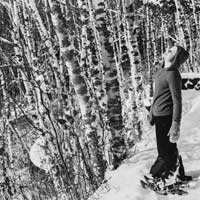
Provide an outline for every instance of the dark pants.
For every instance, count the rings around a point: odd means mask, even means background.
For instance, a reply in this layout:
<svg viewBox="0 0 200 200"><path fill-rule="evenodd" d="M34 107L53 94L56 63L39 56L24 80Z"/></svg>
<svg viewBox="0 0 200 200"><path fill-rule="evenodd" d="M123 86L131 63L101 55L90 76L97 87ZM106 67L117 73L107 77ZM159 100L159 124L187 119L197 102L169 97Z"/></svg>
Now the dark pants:
<svg viewBox="0 0 200 200"><path fill-rule="evenodd" d="M176 169L176 165L178 156L178 152L177 145L176 143L171 143L169 140L169 138L168 133L172 124L172 116L154 116L155 125L156 133L156 137L158 154L158 158L163 158L166 162L169 168L169 169L174 171Z"/></svg>

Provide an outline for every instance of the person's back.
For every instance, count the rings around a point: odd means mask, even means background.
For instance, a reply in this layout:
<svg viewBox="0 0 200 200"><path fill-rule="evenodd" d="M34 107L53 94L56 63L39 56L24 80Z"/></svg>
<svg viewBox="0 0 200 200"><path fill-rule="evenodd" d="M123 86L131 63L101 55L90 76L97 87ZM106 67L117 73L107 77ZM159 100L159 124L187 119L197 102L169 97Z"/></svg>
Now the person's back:
<svg viewBox="0 0 200 200"><path fill-rule="evenodd" d="M173 120L178 121L180 121L181 117L181 110L182 106L181 101L182 103L181 94L181 77L179 72L176 68L168 70L169 69L162 68L157 72L155 80L155 88L153 102L152 108L152 112L154 116L164 116L173 115Z"/></svg>

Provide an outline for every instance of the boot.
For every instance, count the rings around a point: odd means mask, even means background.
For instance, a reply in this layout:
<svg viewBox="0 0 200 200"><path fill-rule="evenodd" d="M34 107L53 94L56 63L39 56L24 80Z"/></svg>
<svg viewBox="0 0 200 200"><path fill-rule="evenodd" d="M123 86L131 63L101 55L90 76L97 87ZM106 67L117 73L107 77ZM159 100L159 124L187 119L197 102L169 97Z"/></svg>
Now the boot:
<svg viewBox="0 0 200 200"><path fill-rule="evenodd" d="M192 176L189 176L185 175L185 172L182 160L182 158L183 157L179 156L179 169L178 173L177 178L182 181L187 181L185 182L190 181L192 180Z"/></svg>

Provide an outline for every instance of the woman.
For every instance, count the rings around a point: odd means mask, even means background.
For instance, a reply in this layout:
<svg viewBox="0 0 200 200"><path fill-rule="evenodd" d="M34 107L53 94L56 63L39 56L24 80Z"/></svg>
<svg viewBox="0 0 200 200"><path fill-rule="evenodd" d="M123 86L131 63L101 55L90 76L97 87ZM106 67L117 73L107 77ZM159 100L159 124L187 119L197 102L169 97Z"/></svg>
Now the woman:
<svg viewBox="0 0 200 200"><path fill-rule="evenodd" d="M155 88L152 107L151 108L151 114L152 116L150 122L151 124L155 123L156 135L157 146L158 156L157 160L151 168L150 172L153 177L163 178L163 179L167 178L171 172L175 172L177 168L178 152L177 146L176 142L178 141L180 134L181 115L182 109L181 83L181 77L179 71L180 66L185 62L189 55L185 49L180 46L174 46L167 50L164 55L164 59L162 67L157 73L155 80ZM184 170L181 174L184 175Z"/></svg>

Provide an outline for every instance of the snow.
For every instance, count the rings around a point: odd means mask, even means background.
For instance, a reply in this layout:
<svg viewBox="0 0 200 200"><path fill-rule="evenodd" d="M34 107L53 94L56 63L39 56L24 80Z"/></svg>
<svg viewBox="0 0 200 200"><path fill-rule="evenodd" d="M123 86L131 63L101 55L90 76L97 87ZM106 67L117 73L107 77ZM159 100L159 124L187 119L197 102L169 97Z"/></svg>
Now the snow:
<svg viewBox="0 0 200 200"><path fill-rule="evenodd" d="M43 170L48 171L50 168L50 164L49 162L50 158L47 154L45 149L46 143L45 137L44 136L40 136L31 147L29 154L30 159L34 165L38 167L38 168L45 169Z"/></svg>
<svg viewBox="0 0 200 200"><path fill-rule="evenodd" d="M181 77L184 79L189 79L200 78L200 73L194 73L190 72L192 73L181 73Z"/></svg>
<svg viewBox="0 0 200 200"><path fill-rule="evenodd" d="M143 1L143 3L149 3L160 4L159 0L147 0Z"/></svg>
<svg viewBox="0 0 200 200"><path fill-rule="evenodd" d="M134 154L135 150L129 158L125 160L123 164L116 170L107 172L106 177L108 181L101 186L95 194L95 195L88 200L145 200L149 199L154 200L198 200L200 195L200 180L187 188L188 194L183 196L173 195L161 196L150 190L142 188L139 181L143 176L143 174L147 174L157 155L154 128L150 129L150 133L144 133L148 135L143 137L145 138L138 144L136 149L140 149L139 153ZM183 163L185 167L186 174L191 175L198 177L200 176L200 92L193 90L186 90L182 91L183 99L183 115L181 129L181 137L178 143L179 151L183 159ZM146 137L150 134L151 140L147 143Z"/></svg>

